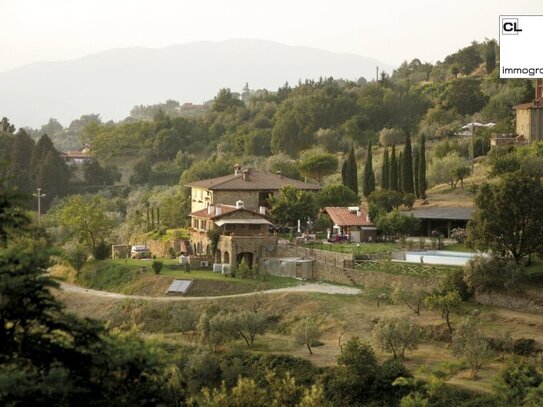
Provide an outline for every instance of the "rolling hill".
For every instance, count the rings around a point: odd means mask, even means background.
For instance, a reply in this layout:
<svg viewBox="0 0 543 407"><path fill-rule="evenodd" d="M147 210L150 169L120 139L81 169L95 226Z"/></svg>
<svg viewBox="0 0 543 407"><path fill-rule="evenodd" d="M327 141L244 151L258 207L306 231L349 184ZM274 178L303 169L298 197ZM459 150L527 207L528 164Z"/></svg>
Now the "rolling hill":
<svg viewBox="0 0 543 407"><path fill-rule="evenodd" d="M127 116L134 105L158 103L170 99L186 102L201 103L212 98L220 88L228 87L239 92L247 81L252 89L277 89L287 81L292 84L304 79L317 79L322 76L355 80L361 77L372 79L375 74L375 67L391 72L391 67L374 59L351 54L334 53L313 48L295 47L267 41L239 39L220 42L195 42L158 49L142 48L115 49L68 61L38 62L0 73L0 116L7 116L17 126L38 126L48 121L50 117L57 118L65 125L82 114L99 113L106 120L118 120Z"/></svg>

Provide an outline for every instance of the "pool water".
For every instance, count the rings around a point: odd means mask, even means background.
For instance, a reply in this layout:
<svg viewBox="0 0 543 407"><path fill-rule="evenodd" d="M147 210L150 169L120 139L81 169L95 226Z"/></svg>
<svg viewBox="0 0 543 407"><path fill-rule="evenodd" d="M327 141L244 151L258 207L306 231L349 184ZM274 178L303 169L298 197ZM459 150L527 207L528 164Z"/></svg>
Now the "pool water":
<svg viewBox="0 0 543 407"><path fill-rule="evenodd" d="M437 250L431 251L411 251L405 252L405 262L430 264L463 266L471 259L476 256L481 255L480 253L460 252Z"/></svg>

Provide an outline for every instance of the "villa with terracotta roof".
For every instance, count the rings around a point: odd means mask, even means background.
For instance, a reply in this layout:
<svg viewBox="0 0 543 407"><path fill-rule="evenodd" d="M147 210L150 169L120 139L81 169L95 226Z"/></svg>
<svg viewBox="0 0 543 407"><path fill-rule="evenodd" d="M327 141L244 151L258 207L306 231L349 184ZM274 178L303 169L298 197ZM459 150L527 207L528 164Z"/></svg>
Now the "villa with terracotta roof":
<svg viewBox="0 0 543 407"><path fill-rule="evenodd" d="M231 205L210 205L205 208L190 213L191 223L190 227L191 241L194 253L201 256L212 256L211 249L212 242L208 234L209 230L219 230L219 236L216 252L213 259L214 263L227 264L234 267L244 259L250 267L258 263L259 258L270 257L277 251L277 237L269 235L269 227L271 223L268 218L263 207L257 212L245 208L243 201L238 201L235 206Z"/></svg>
<svg viewBox="0 0 543 407"><path fill-rule="evenodd" d="M269 207L269 198L279 193L279 190L286 185L290 185L303 190L318 191L322 188L318 185L284 177L281 173L274 174L257 171L251 168L242 170L240 165L236 165L232 174L220 177L190 183L184 186L191 188L191 210L194 212L214 204L235 205L237 201L243 201L246 209L258 211L260 207Z"/></svg>
<svg viewBox="0 0 543 407"><path fill-rule="evenodd" d="M356 243L370 241L376 238L377 229L372 222L366 210L357 206L355 207L325 207L324 211L330 218L334 225L333 227L334 235L339 236L347 236L350 241Z"/></svg>
<svg viewBox="0 0 543 407"><path fill-rule="evenodd" d="M537 79L535 87L535 99L531 102L515 106L513 107L516 111L516 134L521 136L530 143L536 141L543 141L543 80Z"/></svg>

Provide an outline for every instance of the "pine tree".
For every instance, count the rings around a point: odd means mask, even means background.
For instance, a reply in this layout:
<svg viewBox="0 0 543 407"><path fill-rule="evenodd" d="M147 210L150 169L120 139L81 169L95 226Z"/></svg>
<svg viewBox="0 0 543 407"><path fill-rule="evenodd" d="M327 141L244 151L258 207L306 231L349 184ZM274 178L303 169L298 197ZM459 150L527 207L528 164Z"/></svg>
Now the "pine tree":
<svg viewBox="0 0 543 407"><path fill-rule="evenodd" d="M354 148L352 146L348 157L343 164L342 171L342 178L343 184L351 189L356 194L358 194L357 164L354 152Z"/></svg>
<svg viewBox="0 0 543 407"><path fill-rule="evenodd" d="M421 136L420 144L419 157L419 164L418 168L419 176L418 174L419 190L419 195L421 199L426 199L426 190L427 186L426 175L426 167L425 144L425 137Z"/></svg>
<svg viewBox="0 0 543 407"><path fill-rule="evenodd" d="M364 174L363 193L367 198L375 189L375 176L373 171L372 160L371 142L368 142L368 151L365 164L364 170Z"/></svg>
<svg viewBox="0 0 543 407"><path fill-rule="evenodd" d="M419 153L416 149L412 152L414 153L413 162L414 187L414 193L416 198L420 198L419 177L419 170L418 172L419 166Z"/></svg>
<svg viewBox="0 0 543 407"><path fill-rule="evenodd" d="M406 139L405 147L403 152L402 173L402 189L405 194L414 193L413 176L413 165L412 150L411 143L409 135Z"/></svg>
<svg viewBox="0 0 543 407"><path fill-rule="evenodd" d="M389 171L390 167L389 160L388 149L386 146L383 155L383 157L381 177L381 185L382 189L389 189Z"/></svg>
<svg viewBox="0 0 543 407"><path fill-rule="evenodd" d="M389 167L389 188L392 190L397 191L399 190L398 185L398 168L396 160L395 145L392 145L392 149Z"/></svg>

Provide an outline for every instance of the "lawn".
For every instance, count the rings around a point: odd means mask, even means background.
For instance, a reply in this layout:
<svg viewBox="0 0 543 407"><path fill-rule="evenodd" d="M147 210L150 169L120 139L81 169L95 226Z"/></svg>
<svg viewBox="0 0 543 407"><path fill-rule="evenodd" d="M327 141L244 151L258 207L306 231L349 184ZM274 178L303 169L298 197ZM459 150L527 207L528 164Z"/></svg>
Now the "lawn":
<svg viewBox="0 0 543 407"><path fill-rule="evenodd" d="M243 279L225 276L208 270L194 269L189 273L179 269L178 260L163 260L164 265L160 275L154 275L151 266L152 260L121 259L123 260L107 260L93 263L86 266L82 271L78 280L74 282L88 288L127 294L146 295L154 296L163 295L168 287L174 279L193 280L193 285L186 296L208 296L236 294L294 286L300 284L299 280L283 277L267 276L263 279L259 277L252 279Z"/></svg>
<svg viewBox="0 0 543 407"><path fill-rule="evenodd" d="M318 242L316 243L308 243L305 247L322 250L344 253L366 254L370 254L390 252L398 249L398 245L394 243L362 243L358 244L354 243L332 243Z"/></svg>

